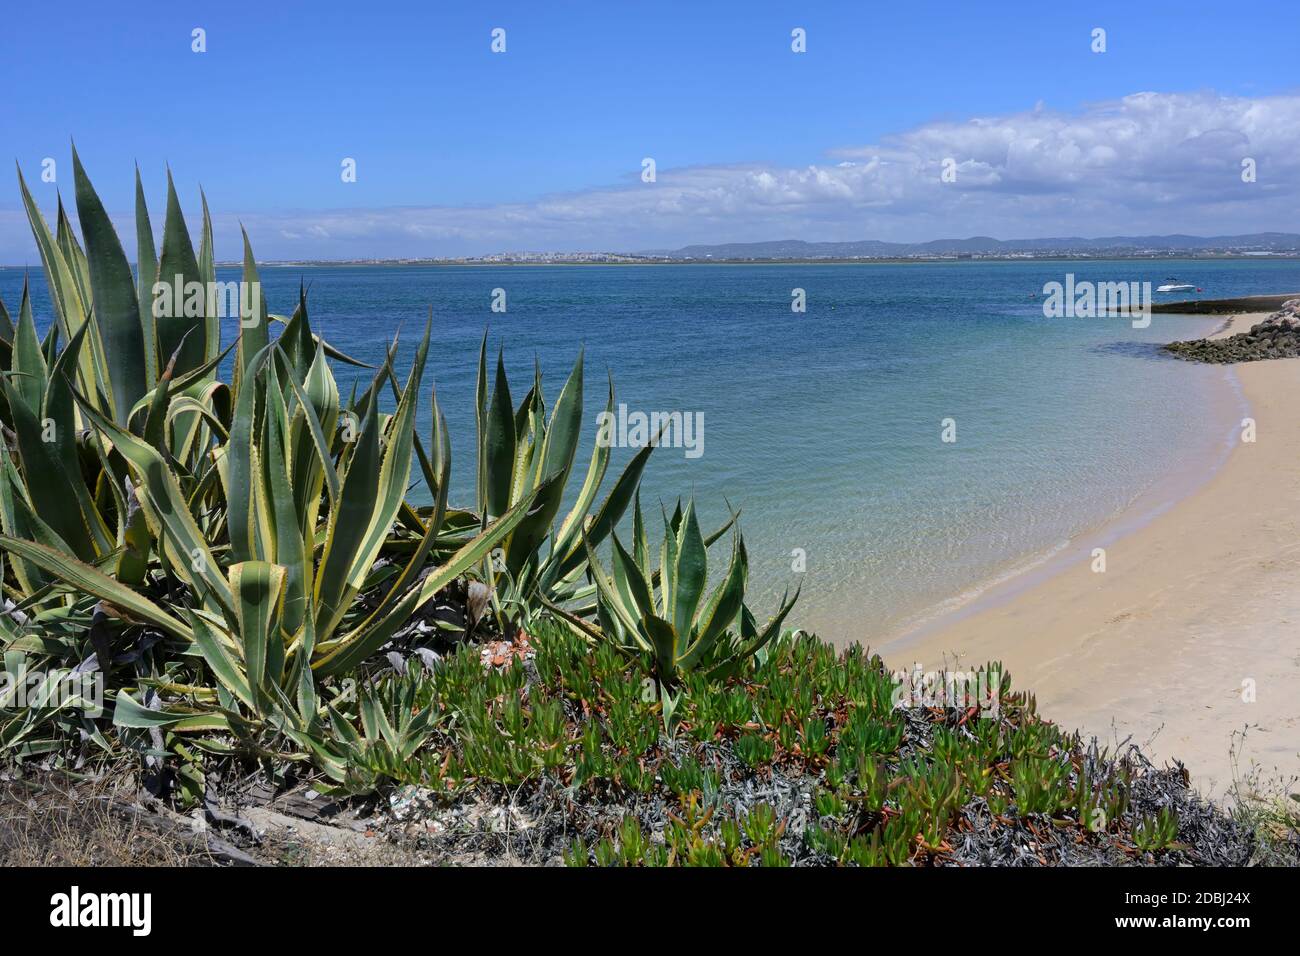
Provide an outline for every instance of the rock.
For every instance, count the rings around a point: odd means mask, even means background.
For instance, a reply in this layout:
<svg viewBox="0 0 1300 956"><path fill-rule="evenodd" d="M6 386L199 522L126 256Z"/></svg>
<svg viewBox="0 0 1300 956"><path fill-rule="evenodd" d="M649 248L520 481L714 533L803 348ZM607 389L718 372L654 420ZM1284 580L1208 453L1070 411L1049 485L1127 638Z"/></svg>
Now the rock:
<svg viewBox="0 0 1300 956"><path fill-rule="evenodd" d="M1204 339L1170 343L1163 348L1170 353L1186 360L1218 364L1300 356L1300 298L1286 301L1280 309L1245 332L1218 340Z"/></svg>

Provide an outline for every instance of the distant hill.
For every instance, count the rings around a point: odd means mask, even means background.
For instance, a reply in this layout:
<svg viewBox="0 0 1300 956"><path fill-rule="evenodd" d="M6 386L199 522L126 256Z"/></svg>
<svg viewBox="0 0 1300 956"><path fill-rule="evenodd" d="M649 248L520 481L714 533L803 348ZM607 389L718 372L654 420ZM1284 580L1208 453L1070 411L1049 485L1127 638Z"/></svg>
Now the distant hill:
<svg viewBox="0 0 1300 956"><path fill-rule="evenodd" d="M1093 238L1072 237L1004 240L983 236L960 239L942 239L919 243L900 243L871 240L836 242L809 242L793 239L745 243L697 244L674 250L646 251L641 255L680 259L800 259L897 258L966 255L993 256L1120 253L1126 254L1217 253L1300 253L1300 234L1268 232L1245 235L1205 237L1178 234L1158 236L1117 236Z"/></svg>

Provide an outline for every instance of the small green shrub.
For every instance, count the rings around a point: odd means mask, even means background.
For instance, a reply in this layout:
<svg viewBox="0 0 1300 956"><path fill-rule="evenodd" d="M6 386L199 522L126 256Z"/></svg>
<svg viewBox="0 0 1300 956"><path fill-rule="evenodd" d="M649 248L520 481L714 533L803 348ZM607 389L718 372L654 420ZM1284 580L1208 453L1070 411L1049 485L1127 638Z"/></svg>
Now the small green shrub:
<svg viewBox="0 0 1300 956"><path fill-rule="evenodd" d="M1162 808L1155 814L1144 814L1134 825L1132 834L1135 847L1145 852L1157 852L1170 849L1175 846L1178 834L1178 818L1176 812L1168 808Z"/></svg>

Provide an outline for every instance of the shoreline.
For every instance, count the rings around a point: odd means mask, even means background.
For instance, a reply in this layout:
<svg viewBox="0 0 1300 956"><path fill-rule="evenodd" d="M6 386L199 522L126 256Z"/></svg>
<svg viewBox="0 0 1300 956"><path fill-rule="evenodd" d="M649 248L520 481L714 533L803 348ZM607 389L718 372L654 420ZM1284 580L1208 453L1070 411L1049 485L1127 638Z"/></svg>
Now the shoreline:
<svg viewBox="0 0 1300 956"><path fill-rule="evenodd" d="M997 574L929 608L908 623L880 638L880 650L898 654L919 646L940 631L984 611L1005 605L1037 586L1048 581L1080 562L1091 560L1094 547L1109 547L1128 534L1134 534L1202 489L1225 467L1237 442L1238 422L1250 413L1250 403L1232 365L1223 365L1222 397L1213 400L1211 430L1223 433L1202 456L1168 473L1158 483L1140 493L1122 507L1050 548L1026 555ZM1238 317L1228 316L1204 337L1211 339L1225 337L1266 317L1270 312L1242 314L1245 325L1234 325Z"/></svg>
<svg viewBox="0 0 1300 956"><path fill-rule="evenodd" d="M1073 539L1062 551L990 588L964 604L882 644L879 650L894 668L920 663L925 670L1002 660L1016 686L1033 688L1045 712L1113 746L1130 736L1159 761L1182 760L1206 797L1223 798L1236 775L1244 779L1255 764L1266 779L1300 775L1300 717L1294 706L1296 681L1300 681L1300 641L1292 636L1300 619L1300 423L1291 412L1300 400L1300 377L1295 364L1273 360L1224 366L1256 427L1256 442L1243 444L1235 427L1232 445L1182 493L1156 507L1131 505L1103 525ZM1224 338L1261 320L1266 312L1230 316L1211 337ZM1092 548L1105 548L1106 572L1093 571Z"/></svg>

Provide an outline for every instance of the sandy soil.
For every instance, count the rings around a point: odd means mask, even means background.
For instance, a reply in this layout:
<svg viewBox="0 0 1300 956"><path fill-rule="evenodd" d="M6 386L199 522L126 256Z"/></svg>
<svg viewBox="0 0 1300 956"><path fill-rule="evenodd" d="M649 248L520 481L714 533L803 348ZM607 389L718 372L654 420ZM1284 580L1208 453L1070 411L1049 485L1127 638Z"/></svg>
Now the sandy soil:
<svg viewBox="0 0 1300 956"><path fill-rule="evenodd" d="M1097 574L1087 552L1057 574L996 605L954 619L896 648L881 648L890 665L902 667L917 661L927 669L1001 659L1018 687L1034 689L1043 713L1062 724L1116 743L1129 735L1157 760L1182 759L1202 793L1221 799L1237 776L1245 778L1254 764L1266 778L1300 776L1300 414L1300 359L1246 363L1234 367L1256 425L1255 442L1238 441L1222 468L1188 497L1146 523L1106 544L1106 571ZM1242 331L1264 316L1236 316L1218 335Z"/></svg>

